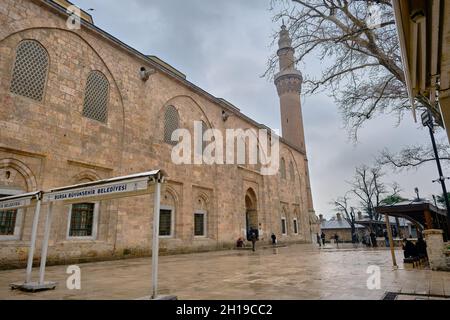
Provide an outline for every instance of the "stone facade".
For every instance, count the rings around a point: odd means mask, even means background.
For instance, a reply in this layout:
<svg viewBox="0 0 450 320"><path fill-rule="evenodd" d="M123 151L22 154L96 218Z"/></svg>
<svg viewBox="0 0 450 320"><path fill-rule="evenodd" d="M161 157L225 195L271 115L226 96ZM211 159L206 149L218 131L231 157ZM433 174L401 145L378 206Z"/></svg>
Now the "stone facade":
<svg viewBox="0 0 450 320"><path fill-rule="evenodd" d="M171 253L219 249L233 247L237 239L246 232L246 213L251 209L256 217L262 241L268 241L273 231L282 242L311 242L311 220L315 222L309 179L306 152L281 138L280 155L287 164L294 166L294 177L288 172L287 177L261 175L254 165L174 165L171 160L172 145L164 143L164 109L173 105L179 113L180 126L193 131L193 121L203 121L208 127L224 131L228 128L259 129L259 125L222 100L216 98L189 82L181 75L166 65L137 52L85 21L79 30L67 29L65 11L50 1L24 0L2 0L0 4L0 125L0 194L5 195L40 190L157 169L165 170L169 177L161 205L172 209L173 235L161 239L161 253ZM146 255L151 253L152 200L147 196L100 202L94 226L97 230L95 238L70 238L68 234L71 206L58 205L54 207L54 216L49 246L49 264L108 259L119 257ZM11 92L12 74L19 44L25 40L38 42L47 51L49 63L43 99L38 101ZM34 207L17 212L15 235L0 236L0 268L25 265L29 244ZM100 71L109 82L106 124L83 116L83 106L87 79L91 71ZM206 213L206 236L194 237L194 214L197 210ZM157 71L144 82L138 74L142 67ZM38 258L44 220L40 219L36 257ZM281 236L281 217L287 218L287 235ZM251 195L253 208L246 207L246 195ZM293 231L294 218L298 224L298 234ZM224 122L223 112L232 115Z"/></svg>
<svg viewBox="0 0 450 320"><path fill-rule="evenodd" d="M427 243L427 253L429 261L430 267L434 270L446 271L450 271L450 257L448 254L448 244L444 243L443 238L443 231L435 229L429 229L424 231L425 239Z"/></svg>

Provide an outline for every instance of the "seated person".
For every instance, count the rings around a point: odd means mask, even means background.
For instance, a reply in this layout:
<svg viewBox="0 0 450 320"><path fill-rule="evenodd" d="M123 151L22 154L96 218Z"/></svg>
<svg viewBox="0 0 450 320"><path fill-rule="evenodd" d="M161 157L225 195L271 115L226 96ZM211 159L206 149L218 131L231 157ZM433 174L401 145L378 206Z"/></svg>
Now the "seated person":
<svg viewBox="0 0 450 320"><path fill-rule="evenodd" d="M242 237L237 240L237 244L236 244L238 248L240 248L244 247L244 241Z"/></svg>
<svg viewBox="0 0 450 320"><path fill-rule="evenodd" d="M403 241L403 245L404 255L405 259L418 257L417 256L417 250L415 245L409 240L406 239L406 237Z"/></svg>
<svg viewBox="0 0 450 320"><path fill-rule="evenodd" d="M418 240L416 244L417 254L420 258L427 258L427 245L425 241L424 240L422 235L419 235Z"/></svg>

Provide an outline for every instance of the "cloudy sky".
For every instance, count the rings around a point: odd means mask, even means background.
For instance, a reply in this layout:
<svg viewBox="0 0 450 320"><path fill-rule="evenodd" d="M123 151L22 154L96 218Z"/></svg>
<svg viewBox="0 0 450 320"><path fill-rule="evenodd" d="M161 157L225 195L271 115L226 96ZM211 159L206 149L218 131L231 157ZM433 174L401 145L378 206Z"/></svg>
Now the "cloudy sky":
<svg viewBox="0 0 450 320"><path fill-rule="evenodd" d="M189 80L217 97L223 97L240 108L242 112L259 122L275 129L280 128L279 102L276 90L271 81L261 77L265 70L268 57L277 50L272 44L272 35L279 30L279 25L272 22L273 11L269 10L269 0L129 0L125 2L117 0L74 0L73 2L84 9L95 8L92 12L96 25L143 53L156 55L186 74ZM350 141L334 102L325 92L314 96L302 96L303 111L314 201L316 212L329 217L334 214L330 201L346 192L349 188L346 182L352 179L355 166L362 164L371 164L377 153L386 147L398 151L402 146L429 142L429 135L407 114L401 124L396 127L396 119L389 116L384 116L370 122L360 132L359 141L356 145ZM430 182L437 177L435 164L430 164L418 170L397 174L387 171L385 182L397 181L402 186L404 197L414 197L414 187L419 187L421 195L429 197L432 193L439 193L439 185ZM321 62L311 56L307 62L299 65L299 69L305 74L321 74Z"/></svg>

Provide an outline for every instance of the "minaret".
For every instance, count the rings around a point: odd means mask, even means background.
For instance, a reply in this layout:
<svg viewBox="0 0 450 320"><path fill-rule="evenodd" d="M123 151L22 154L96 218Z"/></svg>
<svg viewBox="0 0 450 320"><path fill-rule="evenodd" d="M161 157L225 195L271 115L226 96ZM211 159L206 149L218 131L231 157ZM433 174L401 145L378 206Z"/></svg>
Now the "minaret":
<svg viewBox="0 0 450 320"><path fill-rule="evenodd" d="M275 75L275 84L277 88L280 99L280 103L282 128L282 137L289 143L305 151L305 142L302 115L300 95L303 78L300 71L295 69L295 60L294 55L295 51L292 46L292 41L284 24L281 28L279 39L279 49L277 53L279 60L280 72Z"/></svg>

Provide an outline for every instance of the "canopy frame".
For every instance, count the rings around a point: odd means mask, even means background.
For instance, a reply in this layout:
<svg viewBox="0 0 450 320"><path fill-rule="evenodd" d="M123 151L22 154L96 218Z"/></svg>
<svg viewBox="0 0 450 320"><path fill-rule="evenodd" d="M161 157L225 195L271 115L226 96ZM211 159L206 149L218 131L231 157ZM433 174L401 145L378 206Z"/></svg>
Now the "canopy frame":
<svg viewBox="0 0 450 320"><path fill-rule="evenodd" d="M95 200L100 201L151 194L153 193L153 224L152 247L152 299L158 299L158 271L159 245L159 219L161 192L161 187L165 181L166 173L161 170L155 170L136 174L57 188L52 189L48 191L39 191L0 199L0 210L23 208L35 205L35 209L30 246L27 264L25 282L11 284L11 288L34 292L53 289L56 289L56 282L49 281L45 282L45 274L49 240L51 228L53 209L54 203L72 204ZM48 205L45 223L44 236L42 244L39 274L39 279L36 283L32 281L32 269L40 211L42 202Z"/></svg>

